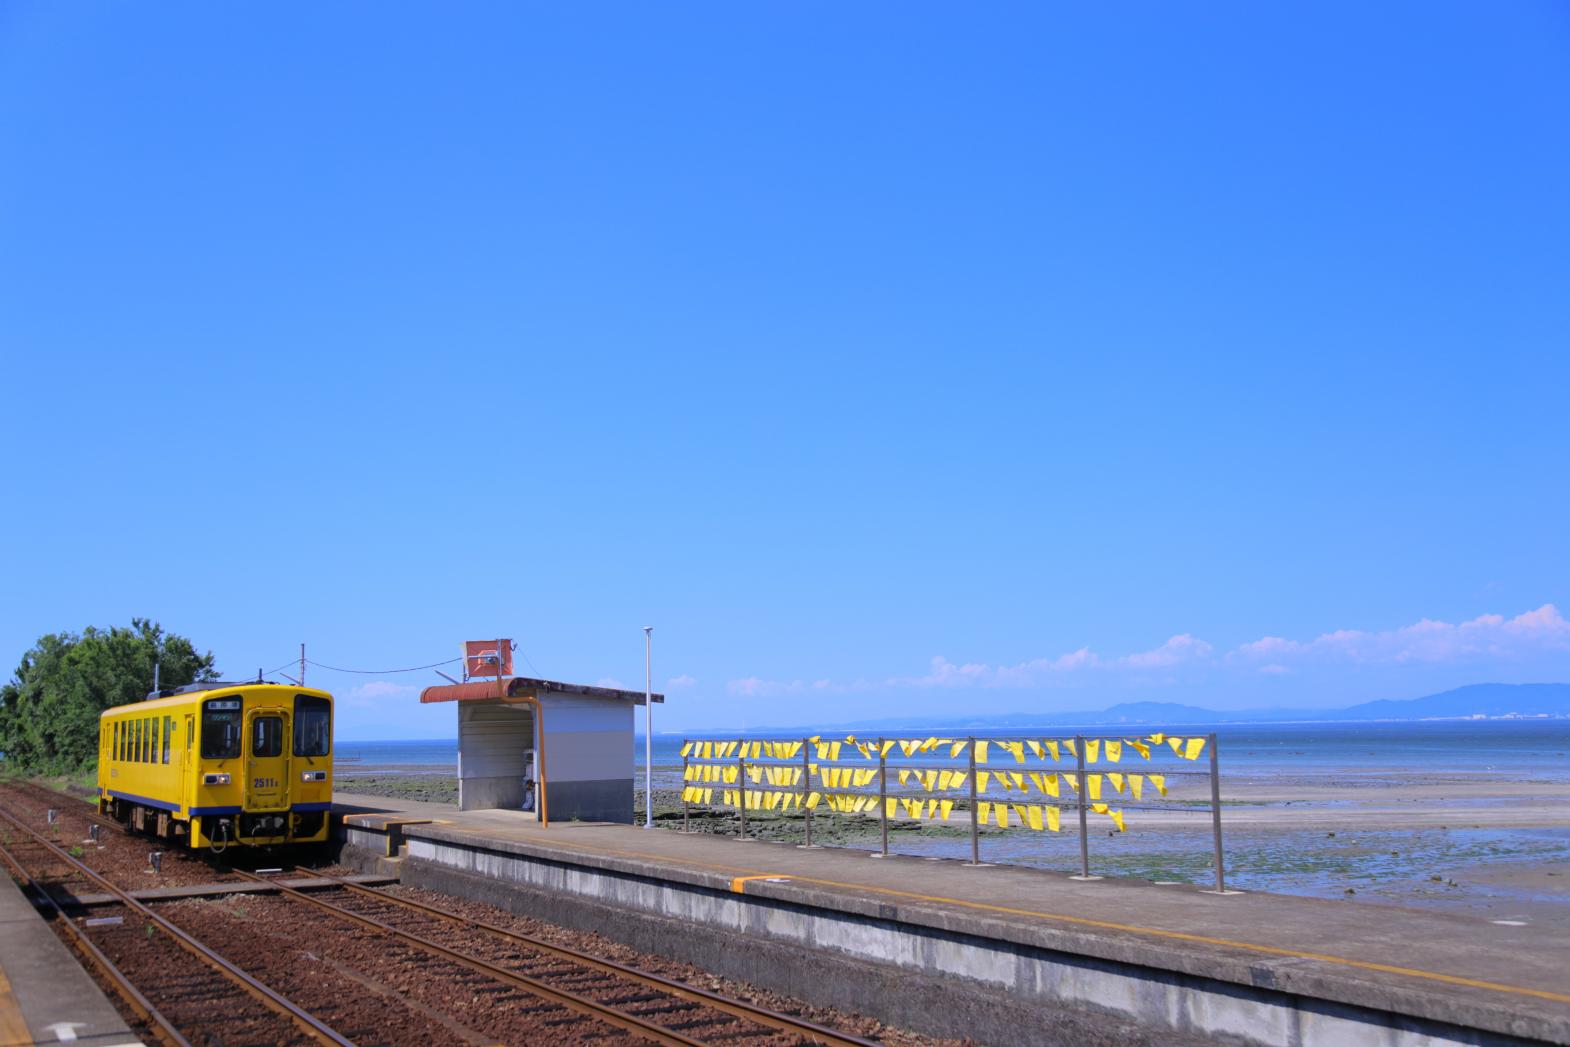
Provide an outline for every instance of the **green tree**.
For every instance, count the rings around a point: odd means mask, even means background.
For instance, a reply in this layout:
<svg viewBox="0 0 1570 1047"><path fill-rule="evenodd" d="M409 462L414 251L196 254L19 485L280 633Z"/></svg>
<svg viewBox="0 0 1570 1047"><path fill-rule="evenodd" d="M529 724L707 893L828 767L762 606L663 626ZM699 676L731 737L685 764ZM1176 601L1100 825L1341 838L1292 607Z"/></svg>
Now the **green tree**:
<svg viewBox="0 0 1570 1047"><path fill-rule="evenodd" d="M133 619L130 627L88 628L81 633L46 634L25 654L11 681L0 687L0 751L7 766L28 773L75 773L96 762L99 714L107 708L141 700L152 690L155 662L159 668L160 686L168 688L218 679L212 653L199 654L186 637L164 633L160 625L145 619Z"/></svg>

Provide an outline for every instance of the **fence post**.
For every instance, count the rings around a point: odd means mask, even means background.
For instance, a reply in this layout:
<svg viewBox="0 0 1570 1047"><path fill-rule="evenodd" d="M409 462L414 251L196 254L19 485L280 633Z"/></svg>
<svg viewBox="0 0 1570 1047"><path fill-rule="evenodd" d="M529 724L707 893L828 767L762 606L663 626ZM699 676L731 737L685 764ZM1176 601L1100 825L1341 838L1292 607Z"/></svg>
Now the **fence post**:
<svg viewBox="0 0 1570 1047"><path fill-rule="evenodd" d="M687 798L691 785L688 779L690 767L690 755L683 755L682 795L683 799L682 808L682 833L689 832L689 804ZM688 749L690 740L684 737L682 747L684 754Z"/></svg>
<svg viewBox="0 0 1570 1047"><path fill-rule="evenodd" d="M802 802L806 813L805 830L805 847L812 847L812 809L807 804L812 788L810 757L810 743L804 738L802 744L802 767L803 771Z"/></svg>
<svg viewBox="0 0 1570 1047"><path fill-rule="evenodd" d="M747 840L747 819L746 810L747 806L746 787L746 760L744 756L738 758L738 803L740 814L740 839Z"/></svg>
<svg viewBox="0 0 1570 1047"><path fill-rule="evenodd" d="M970 827L972 858L971 866L979 866L979 829L978 818L979 812L976 773L976 741L973 736L968 738L968 775L970 806Z"/></svg>
<svg viewBox="0 0 1570 1047"><path fill-rule="evenodd" d="M1075 742L1077 765L1077 776L1078 812L1081 864L1081 879L1091 879L1088 861L1088 783L1086 779L1085 743L1083 736L1076 735Z"/></svg>
<svg viewBox="0 0 1570 1047"><path fill-rule="evenodd" d="M1211 733L1208 737L1210 752L1210 775L1215 873L1215 889L1217 894L1225 894L1223 858L1222 823L1220 807L1219 772L1219 761L1217 749L1217 734Z"/></svg>
<svg viewBox="0 0 1570 1047"><path fill-rule="evenodd" d="M888 841L886 759L884 748L884 740L881 736L878 741L879 753L879 803L881 834L882 856L887 857L889 852Z"/></svg>

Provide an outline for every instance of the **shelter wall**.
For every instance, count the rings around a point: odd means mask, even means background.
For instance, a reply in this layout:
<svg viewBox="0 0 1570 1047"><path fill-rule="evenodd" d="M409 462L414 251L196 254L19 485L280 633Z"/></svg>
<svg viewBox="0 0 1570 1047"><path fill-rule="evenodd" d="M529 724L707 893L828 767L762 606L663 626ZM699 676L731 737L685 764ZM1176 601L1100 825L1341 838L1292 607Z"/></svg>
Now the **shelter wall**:
<svg viewBox="0 0 1570 1047"><path fill-rule="evenodd" d="M553 693L542 695L547 750L548 798L551 819L631 823L633 816L634 784L633 731L637 706L622 700Z"/></svg>
<svg viewBox="0 0 1570 1047"><path fill-rule="evenodd" d="M461 810L520 808L523 801L523 777L525 770L525 751L534 747L535 719L532 707L498 702L457 702L459 726L459 806Z"/></svg>

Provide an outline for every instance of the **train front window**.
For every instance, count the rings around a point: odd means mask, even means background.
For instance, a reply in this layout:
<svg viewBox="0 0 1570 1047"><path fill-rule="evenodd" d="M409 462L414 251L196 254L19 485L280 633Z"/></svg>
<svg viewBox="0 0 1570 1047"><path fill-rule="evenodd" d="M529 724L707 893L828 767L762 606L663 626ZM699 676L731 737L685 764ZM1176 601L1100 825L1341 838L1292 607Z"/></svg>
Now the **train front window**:
<svg viewBox="0 0 1570 1047"><path fill-rule="evenodd" d="M282 755L282 718L277 716L259 716L254 719L252 729L251 755L257 757L276 757Z"/></svg>
<svg viewBox="0 0 1570 1047"><path fill-rule="evenodd" d="M206 759L230 759L240 756L242 726L241 721L241 700L237 697L224 699L211 699L203 703L201 734L201 758Z"/></svg>
<svg viewBox="0 0 1570 1047"><path fill-rule="evenodd" d="M293 750L294 756L311 757L322 757L329 755L331 742L331 705L327 699L305 695L297 695L295 701Z"/></svg>

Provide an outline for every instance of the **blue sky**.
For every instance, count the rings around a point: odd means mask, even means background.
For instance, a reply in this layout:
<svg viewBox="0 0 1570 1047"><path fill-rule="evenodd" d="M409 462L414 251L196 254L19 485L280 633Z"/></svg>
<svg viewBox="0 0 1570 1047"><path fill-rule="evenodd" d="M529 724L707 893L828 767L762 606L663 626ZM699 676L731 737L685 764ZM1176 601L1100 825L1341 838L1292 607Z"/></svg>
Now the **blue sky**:
<svg viewBox="0 0 1570 1047"><path fill-rule="evenodd" d="M8 481L0 527L0 652L11 665L39 633L151 616L211 649L234 676L284 663L303 641L327 665L381 669L449 658L464 637L515 636L531 674L642 685L642 624L653 624L665 727L786 724L920 712L1080 709L1140 698L1213 705L1334 705L1488 680L1570 679L1570 294L1570 10L1561 4L701 5L92 5L13 2L0 7L0 464ZM359 677L312 671L343 697L343 733L360 738L451 734L450 709L417 710L412 695L435 675Z"/></svg>

